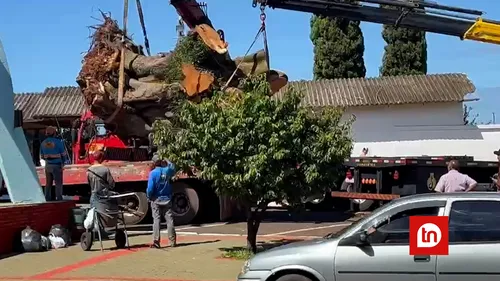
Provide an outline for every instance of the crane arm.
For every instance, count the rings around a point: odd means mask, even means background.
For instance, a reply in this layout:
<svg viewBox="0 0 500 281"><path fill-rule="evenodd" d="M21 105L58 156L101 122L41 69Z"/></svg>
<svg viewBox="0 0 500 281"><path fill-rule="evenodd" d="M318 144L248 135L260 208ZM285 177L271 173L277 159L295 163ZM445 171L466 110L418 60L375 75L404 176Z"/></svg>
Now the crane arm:
<svg viewBox="0 0 500 281"><path fill-rule="evenodd" d="M170 0L170 4L174 7L181 18L187 24L190 29L194 29L198 25L205 24L213 28L212 24L205 11L202 9L205 4L201 4L194 0Z"/></svg>
<svg viewBox="0 0 500 281"><path fill-rule="evenodd" d="M395 0L358 0L355 4L332 0L253 0L253 7L258 5L281 9L312 13L318 15L345 18L351 20L362 21L415 29L428 32L458 37L462 39L478 41L495 44L500 44L500 22L481 18L484 12L437 4L420 0L409 0L405 1Z"/></svg>

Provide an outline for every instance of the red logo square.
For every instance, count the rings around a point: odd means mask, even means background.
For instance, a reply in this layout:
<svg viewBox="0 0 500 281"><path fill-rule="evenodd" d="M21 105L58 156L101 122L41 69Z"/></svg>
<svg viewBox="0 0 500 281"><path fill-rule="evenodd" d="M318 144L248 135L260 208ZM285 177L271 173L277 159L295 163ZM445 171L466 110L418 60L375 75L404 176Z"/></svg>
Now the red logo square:
<svg viewBox="0 0 500 281"><path fill-rule="evenodd" d="M409 221L410 225L409 232L409 255L448 255L449 249L449 218L446 216L411 216Z"/></svg>

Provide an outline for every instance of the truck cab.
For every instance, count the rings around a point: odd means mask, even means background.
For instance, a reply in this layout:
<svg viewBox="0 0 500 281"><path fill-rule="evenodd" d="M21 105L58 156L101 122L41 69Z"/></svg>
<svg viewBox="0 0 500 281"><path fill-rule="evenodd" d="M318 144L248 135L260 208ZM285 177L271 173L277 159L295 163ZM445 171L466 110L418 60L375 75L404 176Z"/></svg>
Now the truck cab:
<svg viewBox="0 0 500 281"><path fill-rule="evenodd" d="M114 133L114 125L110 124L105 124L102 119L93 116L91 112L87 110L82 117L73 124L72 133L72 163L77 164L93 164L92 152L99 150L105 151L105 158L107 162L126 161L149 161L152 151L152 146L148 140L142 140L138 138L131 137L126 140L122 139L118 135Z"/></svg>

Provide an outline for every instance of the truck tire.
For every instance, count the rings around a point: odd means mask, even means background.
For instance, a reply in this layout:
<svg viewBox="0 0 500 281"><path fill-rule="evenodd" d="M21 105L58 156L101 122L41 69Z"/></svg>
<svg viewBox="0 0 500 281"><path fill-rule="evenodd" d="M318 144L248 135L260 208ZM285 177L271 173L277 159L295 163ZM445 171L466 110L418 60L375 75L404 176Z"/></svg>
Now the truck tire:
<svg viewBox="0 0 500 281"><path fill-rule="evenodd" d="M183 182L175 182L172 186L173 191L172 202L172 208L174 219L176 225L181 225L190 224L196 217L199 211L200 201L198 193L194 188Z"/></svg>
<svg viewBox="0 0 500 281"><path fill-rule="evenodd" d="M143 214L144 215L137 215L129 213L124 213L124 217L126 225L132 225L139 224L146 216L148 212L149 208L149 203L146 194L143 192L135 192L135 197L131 196L123 199L125 202L122 201L118 204L125 204L131 209Z"/></svg>

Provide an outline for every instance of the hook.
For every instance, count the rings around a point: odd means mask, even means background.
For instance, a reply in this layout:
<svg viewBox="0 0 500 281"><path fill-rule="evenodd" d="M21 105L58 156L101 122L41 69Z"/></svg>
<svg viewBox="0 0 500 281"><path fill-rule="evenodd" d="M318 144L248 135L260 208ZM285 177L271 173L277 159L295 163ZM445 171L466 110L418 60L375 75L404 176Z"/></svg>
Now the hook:
<svg viewBox="0 0 500 281"><path fill-rule="evenodd" d="M217 32L220 38L223 42L225 42L225 38L224 31L222 29L218 29L220 30L217 30Z"/></svg>

